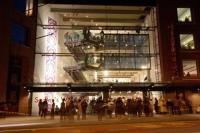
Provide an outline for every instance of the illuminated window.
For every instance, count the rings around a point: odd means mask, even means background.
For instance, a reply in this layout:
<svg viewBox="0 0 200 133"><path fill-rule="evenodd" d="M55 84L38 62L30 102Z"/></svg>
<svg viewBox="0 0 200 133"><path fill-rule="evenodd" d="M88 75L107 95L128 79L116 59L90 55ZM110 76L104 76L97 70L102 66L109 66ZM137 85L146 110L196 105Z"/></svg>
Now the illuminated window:
<svg viewBox="0 0 200 133"><path fill-rule="evenodd" d="M26 14L26 16L31 16L33 11L33 0L12 0L14 8L18 11L24 14Z"/></svg>
<svg viewBox="0 0 200 133"><path fill-rule="evenodd" d="M32 16L33 10L33 0L27 0L26 3L26 16Z"/></svg>
<svg viewBox="0 0 200 133"><path fill-rule="evenodd" d="M194 40L193 35L191 34L180 34L180 44L182 49L195 49Z"/></svg>
<svg viewBox="0 0 200 133"><path fill-rule="evenodd" d="M178 21L181 22L191 22L192 21L191 12L190 8L177 8Z"/></svg>
<svg viewBox="0 0 200 133"><path fill-rule="evenodd" d="M183 76L187 78L194 77L198 76L197 75L197 70L196 61L194 60L184 60L183 62L182 60L183 68Z"/></svg>

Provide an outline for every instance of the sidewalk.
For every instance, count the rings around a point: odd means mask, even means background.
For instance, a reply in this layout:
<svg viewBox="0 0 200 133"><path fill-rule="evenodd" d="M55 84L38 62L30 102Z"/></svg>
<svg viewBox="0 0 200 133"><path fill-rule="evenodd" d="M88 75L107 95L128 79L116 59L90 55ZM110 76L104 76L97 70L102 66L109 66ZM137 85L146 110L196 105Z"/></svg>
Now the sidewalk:
<svg viewBox="0 0 200 133"><path fill-rule="evenodd" d="M36 116L15 117L4 118L0 118L0 125L10 124L19 123L45 123L49 124L62 123L66 123L70 125L85 124L95 124L108 123L106 124L113 123L139 123L158 122L162 122L181 121L200 121L200 115L198 114L185 114L183 115L155 115L152 117L144 117L146 116L138 117L134 117L131 119L129 119L126 117L119 119L115 118L111 119L105 117L104 116L102 121L98 121L97 118L97 116L87 116L87 120L76 120L76 115L74 121L64 120L61 121L59 116L56 116L54 120L51 120L49 116L46 117L46 119L41 119L40 117Z"/></svg>

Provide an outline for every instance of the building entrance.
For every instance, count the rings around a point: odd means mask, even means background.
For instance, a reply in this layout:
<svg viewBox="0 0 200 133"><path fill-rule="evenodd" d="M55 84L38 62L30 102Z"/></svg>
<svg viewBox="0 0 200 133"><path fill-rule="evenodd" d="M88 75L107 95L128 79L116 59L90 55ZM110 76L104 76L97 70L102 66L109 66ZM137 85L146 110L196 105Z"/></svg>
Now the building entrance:
<svg viewBox="0 0 200 133"><path fill-rule="evenodd" d="M38 105L40 98L43 102L46 98L48 105L48 111L52 110L51 109L52 101L54 98L55 106L57 106L59 109L62 101L62 99L66 99L70 97L73 97L74 100L78 100L80 97L84 97L88 102L93 99L97 99L98 97L102 97L103 93L101 92L33 92L32 97L32 105L31 114L34 115L38 115L39 108Z"/></svg>

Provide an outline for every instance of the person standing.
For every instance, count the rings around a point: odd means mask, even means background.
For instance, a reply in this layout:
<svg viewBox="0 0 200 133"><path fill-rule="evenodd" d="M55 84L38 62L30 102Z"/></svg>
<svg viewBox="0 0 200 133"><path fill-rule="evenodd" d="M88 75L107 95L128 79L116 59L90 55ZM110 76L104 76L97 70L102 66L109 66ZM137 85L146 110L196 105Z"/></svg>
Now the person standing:
<svg viewBox="0 0 200 133"><path fill-rule="evenodd" d="M158 102L157 98L155 98L154 108L157 115L159 113L159 109Z"/></svg>
<svg viewBox="0 0 200 133"><path fill-rule="evenodd" d="M104 112L102 111L104 111L103 107L104 103L101 97L100 96L97 100L96 104L96 108L95 106L98 118L99 121L102 121L103 114Z"/></svg>
<svg viewBox="0 0 200 133"><path fill-rule="evenodd" d="M107 113L110 119L112 118L112 113L114 109L114 101L113 103L112 99L109 99L107 103Z"/></svg>
<svg viewBox="0 0 200 133"><path fill-rule="evenodd" d="M41 118L44 117L42 118L46 118L46 115L48 110L48 106L47 99L45 99L42 103L42 111Z"/></svg>
<svg viewBox="0 0 200 133"><path fill-rule="evenodd" d="M40 117L42 113L42 108L43 104L42 106L43 102L42 104L42 99L39 99L38 108L39 108L39 112L38 113Z"/></svg>
<svg viewBox="0 0 200 133"><path fill-rule="evenodd" d="M86 120L86 113L88 104L87 103L85 99L84 99L82 103L81 102L82 112L82 120Z"/></svg>
<svg viewBox="0 0 200 133"><path fill-rule="evenodd" d="M74 120L74 116L76 113L75 107L73 99L70 99L68 108L69 110L68 115L68 119L73 121Z"/></svg>
<svg viewBox="0 0 200 133"><path fill-rule="evenodd" d="M52 99L52 103L51 112L51 119L54 119L55 111L55 104L54 99Z"/></svg>
<svg viewBox="0 0 200 133"><path fill-rule="evenodd" d="M80 120L80 116L82 115L82 108L81 104L83 99L78 99L77 108L77 120Z"/></svg>
<svg viewBox="0 0 200 133"><path fill-rule="evenodd" d="M65 99L63 98L61 103L60 110L60 120L63 120L65 115Z"/></svg>

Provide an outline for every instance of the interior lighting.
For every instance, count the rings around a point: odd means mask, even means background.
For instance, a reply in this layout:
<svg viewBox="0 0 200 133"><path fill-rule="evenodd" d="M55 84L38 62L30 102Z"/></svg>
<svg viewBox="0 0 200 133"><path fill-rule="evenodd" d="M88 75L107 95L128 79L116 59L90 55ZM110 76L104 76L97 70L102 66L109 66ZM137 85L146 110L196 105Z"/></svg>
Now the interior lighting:
<svg viewBox="0 0 200 133"><path fill-rule="evenodd" d="M142 64L141 69L147 69L147 66L143 65Z"/></svg>
<svg viewBox="0 0 200 133"><path fill-rule="evenodd" d="M126 92L129 94L132 92L130 90Z"/></svg>
<svg viewBox="0 0 200 133"><path fill-rule="evenodd" d="M94 56L94 63L97 63L97 58L98 57Z"/></svg>
<svg viewBox="0 0 200 133"><path fill-rule="evenodd" d="M97 72L95 70L94 74L94 78L96 82L97 80Z"/></svg>
<svg viewBox="0 0 200 133"><path fill-rule="evenodd" d="M104 76L108 76L109 74L107 70L106 70L103 72Z"/></svg>

